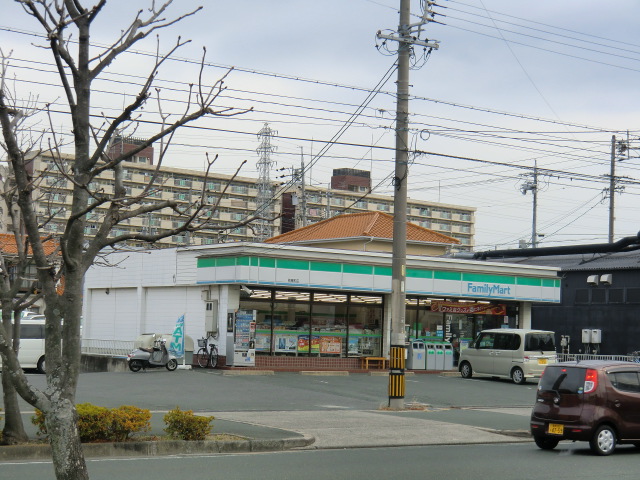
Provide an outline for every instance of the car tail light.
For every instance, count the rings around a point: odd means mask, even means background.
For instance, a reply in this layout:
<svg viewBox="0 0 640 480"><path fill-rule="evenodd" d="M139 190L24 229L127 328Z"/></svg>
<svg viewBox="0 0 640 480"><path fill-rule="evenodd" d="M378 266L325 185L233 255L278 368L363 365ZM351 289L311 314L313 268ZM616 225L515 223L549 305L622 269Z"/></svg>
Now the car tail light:
<svg viewBox="0 0 640 480"><path fill-rule="evenodd" d="M537 390L540 391L542 390L542 379L546 370L546 367L544 368L540 376L540 378L538 382Z"/></svg>
<svg viewBox="0 0 640 480"><path fill-rule="evenodd" d="M583 393L591 393L596 390L598 383L598 375L597 370L591 369L587 369L585 374L584 391Z"/></svg>

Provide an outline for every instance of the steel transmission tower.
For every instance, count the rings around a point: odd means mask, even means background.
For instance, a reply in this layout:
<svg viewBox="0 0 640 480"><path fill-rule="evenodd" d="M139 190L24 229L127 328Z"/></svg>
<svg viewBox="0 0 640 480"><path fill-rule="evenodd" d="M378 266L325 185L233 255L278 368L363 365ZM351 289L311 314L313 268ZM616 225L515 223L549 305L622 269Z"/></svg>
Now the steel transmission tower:
<svg viewBox="0 0 640 480"><path fill-rule="evenodd" d="M425 62L432 50L439 47L438 43L421 39L423 25L433 21L434 14L430 8L435 4L429 0L422 2L423 10L422 15L417 23L411 24L410 0L400 0L399 25L397 32L389 35L378 32L376 38L384 40L383 46L389 41L397 42L398 48L397 98L396 115L396 149L394 190L394 206L391 301L391 323L389 361L389 408L397 410L404 409L405 383L405 325L406 293L405 289L406 277L406 217L409 147L408 135L409 125L409 73L411 62L416 60L415 46L423 46Z"/></svg>
<svg viewBox="0 0 640 480"><path fill-rule="evenodd" d="M257 135L260 140L260 144L256 151L259 156L259 160L257 164L259 177L258 182L258 194L256 200L256 216L262 217L255 222L254 226L256 233L256 240L262 241L273 236L272 220L273 214L273 185L270 178L270 173L273 162L271 159L271 155L277 148L271 144L271 138L278 134L268 126L266 122Z"/></svg>

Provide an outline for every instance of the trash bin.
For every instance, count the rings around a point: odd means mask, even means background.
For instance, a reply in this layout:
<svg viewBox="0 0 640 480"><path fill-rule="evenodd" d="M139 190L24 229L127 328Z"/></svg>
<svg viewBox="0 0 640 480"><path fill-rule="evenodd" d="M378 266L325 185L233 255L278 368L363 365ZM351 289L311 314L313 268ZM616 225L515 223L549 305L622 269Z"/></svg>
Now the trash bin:
<svg viewBox="0 0 640 480"><path fill-rule="evenodd" d="M407 369L414 370L426 370L426 351L424 342L417 340L409 343L408 352L407 365Z"/></svg>
<svg viewBox="0 0 640 480"><path fill-rule="evenodd" d="M436 366L436 357L435 344L432 342L426 342L426 370L430 370L432 371L436 369L435 364Z"/></svg>
<svg viewBox="0 0 640 480"><path fill-rule="evenodd" d="M446 343L445 345L444 343L444 370L452 370L455 368L453 367L454 361L454 351L453 347L450 343Z"/></svg>
<svg viewBox="0 0 640 480"><path fill-rule="evenodd" d="M444 370L445 360L445 356L444 343L440 342L435 344L435 370L440 371Z"/></svg>

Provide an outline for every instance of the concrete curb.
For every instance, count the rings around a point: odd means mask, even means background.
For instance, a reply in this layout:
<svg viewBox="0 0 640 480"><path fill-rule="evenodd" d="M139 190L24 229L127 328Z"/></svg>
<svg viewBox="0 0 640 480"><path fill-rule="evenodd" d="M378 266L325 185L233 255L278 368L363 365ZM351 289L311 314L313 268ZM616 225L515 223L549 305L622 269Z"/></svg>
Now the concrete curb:
<svg viewBox="0 0 640 480"><path fill-rule="evenodd" d="M349 372L347 371L328 371L330 370L324 371L325 370L321 371L299 371L300 375L305 375L326 376L349 376Z"/></svg>
<svg viewBox="0 0 640 480"><path fill-rule="evenodd" d="M272 370L223 370L222 373L223 376L232 376L253 375L273 375L276 373Z"/></svg>
<svg viewBox="0 0 640 480"><path fill-rule="evenodd" d="M108 443L84 443L82 447L86 458L105 457L145 457L177 455L221 453L239 453L281 451L297 448L307 447L315 442L315 438L307 435L287 438L255 440L251 439L222 441L188 441L176 440ZM51 449L49 445L13 445L13 446L0 446L0 461L51 459Z"/></svg>
<svg viewBox="0 0 640 480"><path fill-rule="evenodd" d="M369 374L369 376L389 376L389 371L371 371L367 374ZM414 376L416 372L410 371L405 371L404 375L407 376Z"/></svg>

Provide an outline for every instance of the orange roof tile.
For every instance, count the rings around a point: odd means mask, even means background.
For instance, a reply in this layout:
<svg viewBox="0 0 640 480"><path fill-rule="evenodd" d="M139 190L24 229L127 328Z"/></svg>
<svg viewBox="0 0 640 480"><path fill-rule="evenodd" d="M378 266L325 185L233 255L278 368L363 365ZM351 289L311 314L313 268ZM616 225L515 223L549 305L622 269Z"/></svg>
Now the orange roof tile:
<svg viewBox="0 0 640 480"><path fill-rule="evenodd" d="M393 238L393 216L380 212L364 212L360 213L339 215L265 240L265 243L288 243L321 240L360 237L382 238L389 239ZM459 240L423 227L407 222L407 241L413 241L446 244L460 244Z"/></svg>
<svg viewBox="0 0 640 480"><path fill-rule="evenodd" d="M17 255L18 252L17 247L16 239L14 234L0 234L0 252L11 255ZM48 255L54 253L58 247L58 243L57 240L51 239L47 240L43 243L45 254ZM29 253L31 253L31 249L30 247Z"/></svg>

